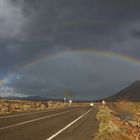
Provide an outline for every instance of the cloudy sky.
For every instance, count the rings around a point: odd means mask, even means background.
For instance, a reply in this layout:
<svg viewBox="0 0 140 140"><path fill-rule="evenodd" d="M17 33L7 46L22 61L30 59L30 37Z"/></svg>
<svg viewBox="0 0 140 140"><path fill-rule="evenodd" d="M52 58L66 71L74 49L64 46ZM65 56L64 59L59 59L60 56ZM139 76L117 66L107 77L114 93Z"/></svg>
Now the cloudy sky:
<svg viewBox="0 0 140 140"><path fill-rule="evenodd" d="M52 0L0 0L0 96L36 96L62 98L69 92L72 96L73 99L96 99L108 96L113 94L125 87L136 80L140 80L140 11L140 0Z"/></svg>

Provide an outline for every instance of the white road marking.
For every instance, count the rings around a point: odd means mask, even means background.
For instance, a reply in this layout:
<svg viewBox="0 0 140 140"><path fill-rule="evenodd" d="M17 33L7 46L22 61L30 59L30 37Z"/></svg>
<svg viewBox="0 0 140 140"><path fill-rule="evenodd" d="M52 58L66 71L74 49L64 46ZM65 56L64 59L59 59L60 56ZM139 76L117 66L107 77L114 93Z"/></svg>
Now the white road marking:
<svg viewBox="0 0 140 140"><path fill-rule="evenodd" d="M14 127L18 126L29 123L37 121L48 118L56 116L70 112L77 110L79 109L74 109L72 110L66 111L54 114L47 116L35 119L23 122L11 125L3 127L0 128L0 130L2 130Z"/></svg>
<svg viewBox="0 0 140 140"><path fill-rule="evenodd" d="M39 112L34 112L34 113L23 113L23 114L10 115L10 116L2 116L2 117L0 117L0 119L12 118L12 117L25 116L25 115L39 114L39 113L47 112L47 111L39 111ZM49 111L48 112L49 112Z"/></svg>
<svg viewBox="0 0 140 140"><path fill-rule="evenodd" d="M57 111L57 110L61 110L61 109L53 110L53 109L52 110L45 110L46 111L30 112L30 113L22 113L22 114L10 115L10 116L1 116L0 119L7 119L7 118L18 117L18 116L33 115L33 114L40 114L40 113L51 112L51 111ZM63 110L63 109L62 109Z"/></svg>
<svg viewBox="0 0 140 140"><path fill-rule="evenodd" d="M51 140L61 133L69 127L75 123L87 114L92 110L93 110L93 108L89 110L81 116L76 119L62 129L50 137L45 140Z"/></svg>

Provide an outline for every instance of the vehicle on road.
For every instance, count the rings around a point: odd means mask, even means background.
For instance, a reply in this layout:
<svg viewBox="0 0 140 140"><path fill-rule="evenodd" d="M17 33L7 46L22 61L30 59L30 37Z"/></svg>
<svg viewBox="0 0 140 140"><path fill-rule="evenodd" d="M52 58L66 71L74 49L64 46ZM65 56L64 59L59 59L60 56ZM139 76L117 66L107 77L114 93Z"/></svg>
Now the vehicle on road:
<svg viewBox="0 0 140 140"><path fill-rule="evenodd" d="M94 105L94 103L90 103L90 107L93 107Z"/></svg>

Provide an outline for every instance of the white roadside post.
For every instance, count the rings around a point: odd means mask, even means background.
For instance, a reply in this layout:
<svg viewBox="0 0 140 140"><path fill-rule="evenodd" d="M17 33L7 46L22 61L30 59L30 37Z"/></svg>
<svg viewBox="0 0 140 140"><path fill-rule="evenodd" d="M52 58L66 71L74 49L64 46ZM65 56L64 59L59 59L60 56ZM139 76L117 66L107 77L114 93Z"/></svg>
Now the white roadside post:
<svg viewBox="0 0 140 140"><path fill-rule="evenodd" d="M69 103L70 108L72 104L72 100L70 98Z"/></svg>
<svg viewBox="0 0 140 140"><path fill-rule="evenodd" d="M66 102L66 98L64 98L64 105Z"/></svg>
<svg viewBox="0 0 140 140"><path fill-rule="evenodd" d="M103 100L102 103L103 107L105 107L106 102Z"/></svg>

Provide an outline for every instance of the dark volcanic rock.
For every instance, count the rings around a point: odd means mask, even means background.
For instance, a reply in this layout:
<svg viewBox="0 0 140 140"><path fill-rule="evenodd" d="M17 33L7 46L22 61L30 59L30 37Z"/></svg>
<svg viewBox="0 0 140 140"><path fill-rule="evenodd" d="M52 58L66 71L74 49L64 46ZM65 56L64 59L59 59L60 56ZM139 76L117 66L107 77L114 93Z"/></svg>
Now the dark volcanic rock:
<svg viewBox="0 0 140 140"><path fill-rule="evenodd" d="M140 101L140 81L136 81L124 89L114 95L109 97L104 100L108 101L121 101L125 100L126 101L130 101L135 102Z"/></svg>

